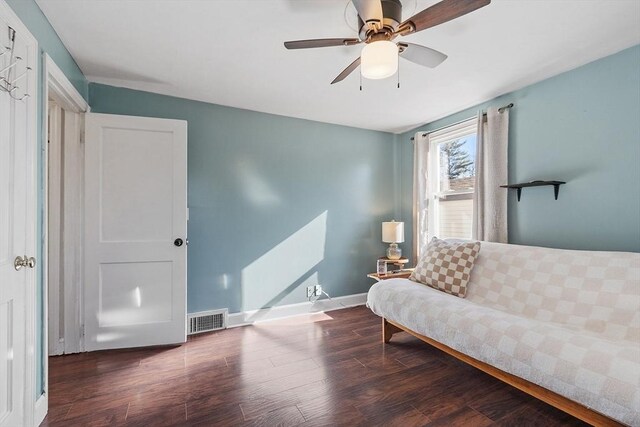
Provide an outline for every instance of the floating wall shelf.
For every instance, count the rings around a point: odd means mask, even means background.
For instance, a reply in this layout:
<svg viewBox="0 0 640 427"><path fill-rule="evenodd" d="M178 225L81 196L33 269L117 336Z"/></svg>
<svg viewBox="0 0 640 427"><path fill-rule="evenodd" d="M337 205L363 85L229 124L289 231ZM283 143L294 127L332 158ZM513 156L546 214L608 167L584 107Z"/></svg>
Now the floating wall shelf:
<svg viewBox="0 0 640 427"><path fill-rule="evenodd" d="M566 183L562 181L546 181L536 180L538 181L533 181L526 183L503 185L501 186L502 188L515 189L517 190L517 200L520 201L521 197L522 188L528 187L547 186L554 186L554 192L555 200L559 199L558 198L559 190L559 186Z"/></svg>

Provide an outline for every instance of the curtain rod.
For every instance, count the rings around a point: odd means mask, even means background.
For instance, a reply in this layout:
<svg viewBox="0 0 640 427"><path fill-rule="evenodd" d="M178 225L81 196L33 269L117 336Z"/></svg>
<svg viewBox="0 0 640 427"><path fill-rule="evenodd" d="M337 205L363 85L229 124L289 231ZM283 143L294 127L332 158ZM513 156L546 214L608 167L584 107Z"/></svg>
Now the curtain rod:
<svg viewBox="0 0 640 427"><path fill-rule="evenodd" d="M474 117L471 117L466 119L435 129L428 132L423 133L423 137L429 135L427 134L433 133L451 126L454 126L469 120L473 118ZM498 110L501 114L505 109L509 109L515 106L514 105L513 103L509 103L509 104L502 107L498 108ZM411 137L409 140L414 141L415 137ZM483 113L483 117L485 117L487 113Z"/></svg>

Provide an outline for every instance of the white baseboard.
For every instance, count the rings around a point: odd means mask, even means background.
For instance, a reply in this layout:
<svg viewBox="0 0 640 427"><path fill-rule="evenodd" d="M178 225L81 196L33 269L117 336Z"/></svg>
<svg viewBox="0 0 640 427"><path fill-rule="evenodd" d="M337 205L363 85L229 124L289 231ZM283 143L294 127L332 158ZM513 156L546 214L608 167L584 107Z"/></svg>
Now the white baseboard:
<svg viewBox="0 0 640 427"><path fill-rule="evenodd" d="M39 397L35 403L34 414L34 426L39 426L42 422L46 416L48 411L48 395L45 393Z"/></svg>
<svg viewBox="0 0 640 427"><path fill-rule="evenodd" d="M322 312L363 305L366 303L367 293L362 293L327 299L323 299L313 302L308 302L279 306L256 310L228 314L227 328L249 325L258 322L306 314Z"/></svg>

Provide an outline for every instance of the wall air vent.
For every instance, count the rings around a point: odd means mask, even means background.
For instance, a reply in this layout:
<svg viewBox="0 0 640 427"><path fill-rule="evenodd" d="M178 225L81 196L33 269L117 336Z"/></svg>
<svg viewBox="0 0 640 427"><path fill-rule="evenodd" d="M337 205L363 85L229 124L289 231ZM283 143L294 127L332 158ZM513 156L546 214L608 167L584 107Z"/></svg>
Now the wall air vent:
<svg viewBox="0 0 640 427"><path fill-rule="evenodd" d="M220 309L222 310L217 310L201 312L189 314L187 315L188 335L189 335L212 331L216 330L225 329L227 326L228 309Z"/></svg>

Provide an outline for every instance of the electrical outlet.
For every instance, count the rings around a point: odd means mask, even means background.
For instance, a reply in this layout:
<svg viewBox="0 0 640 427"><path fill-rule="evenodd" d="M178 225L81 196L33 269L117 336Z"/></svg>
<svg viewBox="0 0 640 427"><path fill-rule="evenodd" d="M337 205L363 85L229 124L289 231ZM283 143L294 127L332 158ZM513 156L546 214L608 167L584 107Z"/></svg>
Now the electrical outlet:
<svg viewBox="0 0 640 427"><path fill-rule="evenodd" d="M316 285L312 286L308 286L307 289L307 298L309 299L313 297L320 297L322 294L322 286L320 285Z"/></svg>

